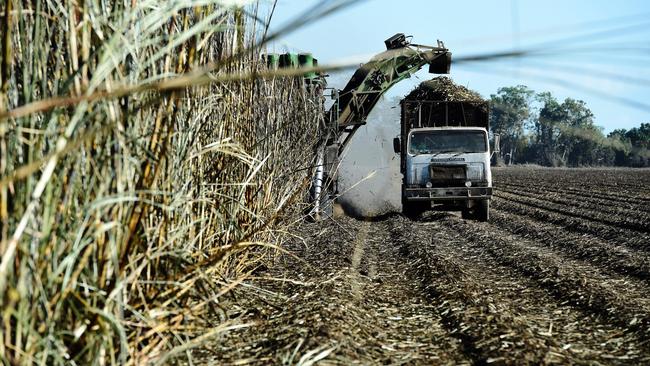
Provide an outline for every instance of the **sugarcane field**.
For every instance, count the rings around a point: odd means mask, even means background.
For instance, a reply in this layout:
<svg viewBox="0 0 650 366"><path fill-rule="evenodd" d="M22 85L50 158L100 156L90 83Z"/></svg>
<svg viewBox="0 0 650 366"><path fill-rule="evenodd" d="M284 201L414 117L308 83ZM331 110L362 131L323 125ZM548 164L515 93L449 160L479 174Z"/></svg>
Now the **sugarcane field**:
<svg viewBox="0 0 650 366"><path fill-rule="evenodd" d="M0 0L0 365L595 365L650 365L650 33L650 2L633 0L616 3L603 0L528 2L519 0L397 3L389 0L213 0L49 1Z"/></svg>

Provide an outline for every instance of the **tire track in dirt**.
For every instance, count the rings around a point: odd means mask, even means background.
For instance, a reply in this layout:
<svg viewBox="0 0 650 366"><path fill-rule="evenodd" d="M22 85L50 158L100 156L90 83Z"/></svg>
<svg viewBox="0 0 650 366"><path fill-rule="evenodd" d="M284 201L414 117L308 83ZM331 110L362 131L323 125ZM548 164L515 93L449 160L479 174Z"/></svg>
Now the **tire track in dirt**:
<svg viewBox="0 0 650 366"><path fill-rule="evenodd" d="M359 267L364 255L364 248L368 235L370 224L369 220L362 223L356 235L353 245L353 251L351 259L350 278L352 293L356 301L362 296L361 289L362 284L360 278ZM368 262L372 262L367 260Z"/></svg>
<svg viewBox="0 0 650 366"><path fill-rule="evenodd" d="M502 298L494 299L492 295L507 287L520 287L485 273L486 268L466 257L462 252L457 254L440 245L450 244L463 246L449 232L434 238L429 230L435 228L435 224L430 225L407 221L402 221L391 228L395 242L401 243L404 253L414 260L411 270L411 277L420 282L423 290L430 294L432 301L436 304L448 330L462 341L464 352L473 359L475 364L484 364L491 362L506 361L505 353L512 359L542 361L549 346L544 339L539 339L511 315L512 312L504 311L503 306L508 304ZM501 287L497 287L496 281L507 284ZM566 358L561 354L560 359Z"/></svg>
<svg viewBox="0 0 650 366"><path fill-rule="evenodd" d="M254 326L229 333L216 344L200 352L194 352L195 364L308 364L318 361L327 364L354 365L403 364L428 365L432 364L467 365L474 363L461 349L461 342L447 332L437 309L405 275L409 265L399 253L397 246L391 244L384 222L362 222L347 217L325 223L305 224L297 234L302 235L305 240L295 240L285 246L295 255L280 255L273 266L257 274L257 278L287 278L282 281L262 282L265 296L241 296L231 307L229 318Z"/></svg>
<svg viewBox="0 0 650 366"><path fill-rule="evenodd" d="M373 356L371 364L401 364L408 363L421 364L442 363L465 364L474 363L460 350L461 344L445 330L440 316L436 310L420 292L417 285L409 281L405 275L410 265L399 253L397 246L392 245L389 233L385 228L387 223L395 218L392 217L372 222L366 221L362 223L356 236L351 259L350 275L357 284L352 286L353 302L372 321L373 330L366 339L360 340L358 346L366 349L368 354Z"/></svg>

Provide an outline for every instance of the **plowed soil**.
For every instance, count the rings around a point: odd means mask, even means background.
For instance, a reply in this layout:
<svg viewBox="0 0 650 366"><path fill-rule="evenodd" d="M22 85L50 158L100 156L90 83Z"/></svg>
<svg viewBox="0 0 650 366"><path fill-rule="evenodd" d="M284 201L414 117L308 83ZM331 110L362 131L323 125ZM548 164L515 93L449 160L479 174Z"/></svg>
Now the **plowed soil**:
<svg viewBox="0 0 650 366"><path fill-rule="evenodd" d="M270 265L259 269L223 307L231 309L220 316L247 327L227 333L208 347L194 354L194 363L247 364L490 364L650 364L650 170L614 169L562 169L512 168L494 170L496 190L489 223L462 220L457 213L431 212L413 220L398 214L364 220L342 217L323 222L302 224L288 248L291 254L278 255Z"/></svg>

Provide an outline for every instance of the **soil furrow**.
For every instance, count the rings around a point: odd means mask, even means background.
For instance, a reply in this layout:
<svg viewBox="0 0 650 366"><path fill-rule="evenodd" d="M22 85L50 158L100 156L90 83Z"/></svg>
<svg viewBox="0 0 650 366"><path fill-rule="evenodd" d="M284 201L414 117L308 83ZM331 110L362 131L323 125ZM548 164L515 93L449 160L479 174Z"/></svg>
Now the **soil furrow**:
<svg viewBox="0 0 650 366"><path fill-rule="evenodd" d="M534 190L526 189L508 188L508 186L501 185L495 190L523 197L543 200L543 201L555 203L562 206L567 206L581 210L595 211L601 214L614 215L613 217L620 218L637 223L643 223L650 220L650 213L633 208L628 203L624 208L622 203L614 204L609 201L597 200L586 198L576 198L575 196L560 194L544 188L539 188Z"/></svg>
<svg viewBox="0 0 650 366"><path fill-rule="evenodd" d="M479 364L495 361L504 361L502 352L508 352L515 359L538 362L544 359L550 347L561 350L552 340L536 334L513 315L511 310L506 309L510 304L495 296L501 297L503 288L521 288L505 279L498 279L483 273L480 283L475 273L486 269L475 262L467 263L469 258L455 253L440 245L454 241L458 246L463 245L450 237L451 232L433 236L430 230L435 229L435 225L407 222L392 228L395 240L400 241L405 254L414 261L410 276L421 283L423 289L428 292L442 315L449 330L462 341L464 352ZM410 235L404 241L403 233L406 226L410 226ZM566 359L565 351L557 354L556 361Z"/></svg>
<svg viewBox="0 0 650 366"><path fill-rule="evenodd" d="M401 240L405 252L419 264L411 270L439 305L449 327L462 339L466 350L470 352L482 362L521 363L581 363L604 362L598 355L615 354L623 360L632 357L638 359L642 357L634 345L639 343L633 336L621 335L625 332L620 328L577 310L570 305L554 299L535 280L522 275L508 266L504 266L466 239L461 230L450 229L440 222L401 223L392 227L397 242L400 234L410 225L410 236ZM609 340L613 344L630 343L632 348L605 347ZM553 329L553 324L563 324L563 327ZM422 237L429 237L428 243Z"/></svg>
<svg viewBox="0 0 650 366"><path fill-rule="evenodd" d="M457 213L428 212L417 220L394 214L362 221L343 216L316 223L301 223L295 237L282 247L293 254L278 253L215 305L219 325L227 321L248 326L226 333L201 352L193 352L193 364L259 364L395 365L568 364L600 365L650 364L650 232L646 190L650 180L650 170L616 169L567 169L511 168L494 170L496 188L490 223L461 219Z"/></svg>
<svg viewBox="0 0 650 366"><path fill-rule="evenodd" d="M607 225L578 218L558 212L549 211L537 208L508 199L498 197L493 200L493 208L500 210L506 211L512 214L533 218L560 226L569 231L596 236L609 241L614 245L621 244L633 249L643 251L650 251L650 235L635 232Z"/></svg>
<svg viewBox="0 0 650 366"><path fill-rule="evenodd" d="M440 218L442 223L451 230L457 230L473 244L485 250L499 263L509 266L537 282L557 297L559 301L566 301L575 306L592 312L596 315L606 316L621 327L635 333L644 341L650 339L650 299L647 298L648 288L617 277L601 275L590 266L561 257L529 240L519 237L508 235L488 224L469 223L453 217Z"/></svg>
<svg viewBox="0 0 650 366"><path fill-rule="evenodd" d="M569 256L574 259L596 263L602 266L603 270L613 271L620 274L634 277L646 282L650 282L650 259L647 254L636 251L631 251L621 245L615 245L592 236L583 234L576 234L562 230L562 227L531 218L513 215L506 212L495 210L492 213L491 223L510 233L532 239L539 243L551 248L556 251Z"/></svg>
<svg viewBox="0 0 650 366"><path fill-rule="evenodd" d="M616 220L604 217L602 213L594 210L590 210L575 208L570 206L554 204L546 200L539 198L534 198L503 192L497 190L494 196L527 205L535 208L549 211L560 214L596 222L620 228L633 230L644 234L650 232L650 224L645 221L636 221L635 219L623 216L615 218Z"/></svg>
<svg viewBox="0 0 650 366"><path fill-rule="evenodd" d="M293 256L281 255L274 266L258 277L280 278L289 275L288 282L260 282L266 290L279 295L277 300L243 298L237 301L238 314L229 315L240 322L257 326L230 333L217 352L204 352L195 364L228 363L227 360L250 360L254 364L286 364L305 363L325 351L328 363L345 365L404 364L471 364L476 363L463 351L462 342L448 332L436 306L432 305L422 293L418 285L408 280L405 274L410 265L399 253L397 246L391 244L385 222L363 222L348 218L342 218L326 225L308 224L303 227L304 242L291 243L286 247L303 260L298 260Z"/></svg>
<svg viewBox="0 0 650 366"><path fill-rule="evenodd" d="M521 182L519 179L517 184L511 181L499 181L498 188L505 186L509 188L524 190L531 190L537 193L553 192L568 197L581 197L592 202L602 204L606 202L610 204L620 206L624 204L630 205L630 210L634 210L646 212L650 212L650 208L645 203L650 202L650 198L639 196L635 196L631 194L623 195L612 192L601 193L595 190L589 190L577 189L561 185L554 182L544 182L541 186L539 181L531 182Z"/></svg>
<svg viewBox="0 0 650 366"><path fill-rule="evenodd" d="M538 182L558 184L568 187L579 187L585 189L605 192L610 190L615 192L624 189L629 189L637 193L643 193L638 189L645 186L650 178L650 169L614 169L608 168L598 169L570 168L566 169L548 168L534 168L530 169L524 168L494 168L493 173L500 178L511 181L519 181Z"/></svg>

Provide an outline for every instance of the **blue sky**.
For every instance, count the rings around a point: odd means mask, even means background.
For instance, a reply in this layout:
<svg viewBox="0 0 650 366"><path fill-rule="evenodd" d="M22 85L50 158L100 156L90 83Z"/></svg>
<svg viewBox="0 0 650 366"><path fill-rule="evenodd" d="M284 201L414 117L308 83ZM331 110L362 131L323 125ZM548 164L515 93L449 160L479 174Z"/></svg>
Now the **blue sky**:
<svg viewBox="0 0 650 366"><path fill-rule="evenodd" d="M546 55L514 60L501 60L469 65L452 65L451 77L458 83L469 87L488 97L500 87L523 84L539 92L550 91L560 99L568 97L584 100L596 116L596 123L608 132L616 128L631 128L650 121L650 1L634 0L605 1L601 0L558 0L424 1L368 0L304 27L286 36L271 46L276 52L291 51L311 52L324 64L353 59L366 59L384 49L383 40L398 32L412 35L415 43L435 45L437 39L444 41L455 57L519 48L529 48L544 44L549 49ZM278 0L271 28L276 29L318 2L311 0ZM387 97L403 96L420 82L433 77L424 70L390 90ZM330 84L341 88L352 71L331 77Z"/></svg>

